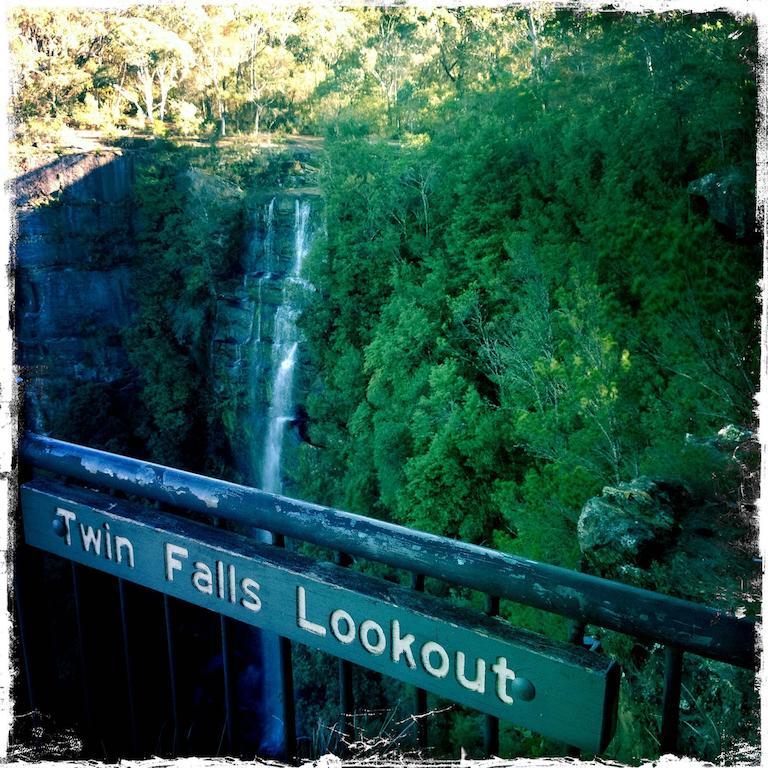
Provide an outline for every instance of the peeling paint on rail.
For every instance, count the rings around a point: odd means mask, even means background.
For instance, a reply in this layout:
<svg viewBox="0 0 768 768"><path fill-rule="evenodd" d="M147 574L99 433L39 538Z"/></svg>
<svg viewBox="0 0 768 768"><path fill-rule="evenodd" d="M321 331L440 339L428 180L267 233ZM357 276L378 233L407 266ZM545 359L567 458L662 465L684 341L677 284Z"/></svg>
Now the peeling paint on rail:
<svg viewBox="0 0 768 768"><path fill-rule="evenodd" d="M432 577L592 624L752 669L758 660L755 650L755 621L750 617L738 617L724 611L599 578L353 514L182 471L29 433L20 444L21 458L36 467L74 479L130 493L181 508L208 514L215 508L217 517L264 529L293 538Z"/></svg>

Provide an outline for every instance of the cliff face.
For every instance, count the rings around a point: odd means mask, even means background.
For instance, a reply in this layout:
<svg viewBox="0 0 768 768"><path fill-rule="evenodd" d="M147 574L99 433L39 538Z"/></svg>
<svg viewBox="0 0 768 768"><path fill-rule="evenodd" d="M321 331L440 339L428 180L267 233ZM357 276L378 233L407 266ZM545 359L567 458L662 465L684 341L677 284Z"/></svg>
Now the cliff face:
<svg viewBox="0 0 768 768"><path fill-rule="evenodd" d="M136 243L140 233L133 188L152 149L120 152L103 151L59 157L16 178L14 196L17 227L15 239L17 359L25 389L26 428L77 441L94 440L92 425L99 426L98 408L123 414L109 424L102 414L97 444L107 445L114 436L106 433L124 426L130 431L130 414L141 393L141 378L128 360L124 332L139 315L136 278L141 260ZM185 221L205 221L224 205L228 218L241 217L244 227L233 246L232 270L207 288L212 301L211 326L201 335L209 349L187 349L207 372L205 378L224 421L224 435L237 468L245 481L259 485L277 371L295 342L290 382L283 382L286 413L273 414L289 455L299 442L291 421L309 375L303 362L296 322L313 288L302 263L323 227L321 198L304 169L308 158L282 151L267 160L265 173L240 181L241 189L214 173L187 168L183 158L173 185L183 203ZM82 401L74 412L89 424L73 424L71 402Z"/></svg>
<svg viewBox="0 0 768 768"><path fill-rule="evenodd" d="M169 409L193 434L194 457L205 470L204 459L235 460L238 478L259 486L266 454L270 456L274 490L281 484L281 457L290 462L298 445L297 430L289 427L307 379L297 321L313 289L302 267L323 224L319 194L307 188L298 159L279 153L238 177L217 157L144 149L131 153L89 153L58 158L18 178L15 185L16 352L25 390L26 428L94 446L160 461L150 441L156 433L178 446L180 433L155 417L176 389L195 389L190 408ZM248 659L248 667L233 673L234 701L241 715L241 739L254 752L278 754L282 738L279 666L271 662L278 652L277 639L249 632L231 636L232 657ZM205 657L196 645L176 648L176 663L189 683L190 722L221 723L220 694L211 692L210 678L217 656ZM218 748L220 729L200 727L188 741L190 751L209 752ZM168 726L162 699L149 705L148 739ZM197 639L218 648L206 622L189 619ZM112 689L100 708L111 727L116 721ZM57 638L57 643L76 658L71 638ZM65 568L51 577L63 585L69 575ZM109 611L99 615L100 629L111 622ZM99 606L108 605L113 596L99 593ZM53 636L46 626L37 636ZM104 657L93 668L111 663Z"/></svg>
<svg viewBox="0 0 768 768"><path fill-rule="evenodd" d="M133 155L108 152L66 155L16 179L13 201L15 205L16 333L17 358L26 391L26 427L37 430L50 430L56 405L84 382L129 383L131 372L119 333L130 321L132 310L129 286L131 262L134 248L131 194L135 172Z"/></svg>

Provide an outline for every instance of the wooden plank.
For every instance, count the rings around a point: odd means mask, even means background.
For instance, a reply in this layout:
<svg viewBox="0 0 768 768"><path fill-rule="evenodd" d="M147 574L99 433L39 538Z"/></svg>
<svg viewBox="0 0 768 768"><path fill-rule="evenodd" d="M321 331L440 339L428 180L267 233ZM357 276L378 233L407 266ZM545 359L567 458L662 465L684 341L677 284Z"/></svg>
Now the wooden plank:
<svg viewBox="0 0 768 768"><path fill-rule="evenodd" d="M561 741L598 753L607 745L615 729L619 668L606 657L511 627L504 622L392 584L223 531L93 492L43 480L23 485L21 496L26 541L31 545L265 629Z"/></svg>

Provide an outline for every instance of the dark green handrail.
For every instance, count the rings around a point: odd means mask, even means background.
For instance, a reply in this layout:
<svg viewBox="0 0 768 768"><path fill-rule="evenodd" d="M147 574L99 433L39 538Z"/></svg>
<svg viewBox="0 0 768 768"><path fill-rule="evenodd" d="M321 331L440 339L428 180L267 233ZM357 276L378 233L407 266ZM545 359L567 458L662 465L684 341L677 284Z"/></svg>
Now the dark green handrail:
<svg viewBox="0 0 768 768"><path fill-rule="evenodd" d="M627 585L373 519L164 466L28 433L21 442L20 457L31 465L96 486L120 490L155 501L241 523L425 575L548 611L567 617L746 668L754 668L756 663L754 619Z"/></svg>

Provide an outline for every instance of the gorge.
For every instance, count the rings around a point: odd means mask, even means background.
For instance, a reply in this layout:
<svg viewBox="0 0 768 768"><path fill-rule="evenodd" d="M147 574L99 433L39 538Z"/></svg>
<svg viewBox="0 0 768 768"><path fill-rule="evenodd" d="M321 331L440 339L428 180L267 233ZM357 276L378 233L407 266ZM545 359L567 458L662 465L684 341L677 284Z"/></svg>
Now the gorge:
<svg viewBox="0 0 768 768"><path fill-rule="evenodd" d="M15 255L17 371L25 393L25 427L56 437L331 507L752 617L761 612L755 523L760 461L754 408L760 368L758 282L762 239L755 220L757 30L753 20L715 14L574 14L560 9L369 7L342 9L321 4L276 14L248 9L135 7L91 12L18 9L12 14L20 83L11 96L18 118ZM278 755L283 732L287 683L294 685L302 759L343 748L342 729L353 726L358 757L418 747L412 688L357 667L340 694L338 660L293 647L293 678L277 682L286 650L276 639L181 605L20 548L15 577L39 612L31 639L39 701L16 679L18 730L35 731L33 712L51 712L59 732L71 729L85 745L74 757L198 754ZM666 650L658 644L598 627L574 627L557 615L500 599L497 619L556 641L579 640L623 667L618 729L605 757L634 765L659 756ZM725 666L687 653L681 671L680 750L701 760L740 759L758 744L754 672ZM485 610L483 595L304 543L299 554L345 566L344 574L424 587L428 598ZM481 715L428 699L431 756L485 756ZM509 758L565 754L564 746L508 723L500 726L499 753ZM152 32L145 67L126 57L128 32ZM305 621L334 633L317 609L308 590ZM116 665L113 649L131 646L143 663ZM206 525L221 524L207 507L190 514ZM379 630L366 623L365 643L378 649ZM121 693L132 676L137 685L133 708ZM339 604L361 628L371 616ZM436 650L422 667L443 668ZM131 709L138 743L130 744Z"/></svg>
<svg viewBox="0 0 768 768"><path fill-rule="evenodd" d="M18 227L16 232L17 326L18 359L25 389L24 428L73 440L101 441L101 425L114 418L124 433L110 435L102 444L127 453L138 438L129 415L140 407L142 376L126 351L125 335L140 311L135 282L142 273L139 251L144 223L136 213L136 174L153 163L158 152L144 147L64 156L18 177L16 188ZM261 184L241 192L228 186L230 219L249 221L230 246L238 251L237 264L207 297L210 329L201 335L199 348L188 351L203 361L199 375L215 392L228 394L231 413L226 434L229 445L222 455L235 457L229 473L244 482L275 493L283 492L283 444L292 443L294 456L299 437L289 428L296 420L296 403L308 377L302 369L298 320L313 286L302 275L304 262L322 225L322 206L316 192L276 186L276 172L269 170ZM285 652L276 636L251 628L234 628L231 640L234 654L244 659L237 683L236 706L244 712L246 740L261 754L283 755L282 698L279 657ZM194 213L205 215L207 197L219 196L221 182L213 176L174 164L170 184L187 195L192 189L199 205ZM291 166L293 185L303 184L299 161L290 153L277 152L273 160L279 167ZM81 418L79 397L94 419ZM270 543L269 533L255 530L247 532Z"/></svg>

